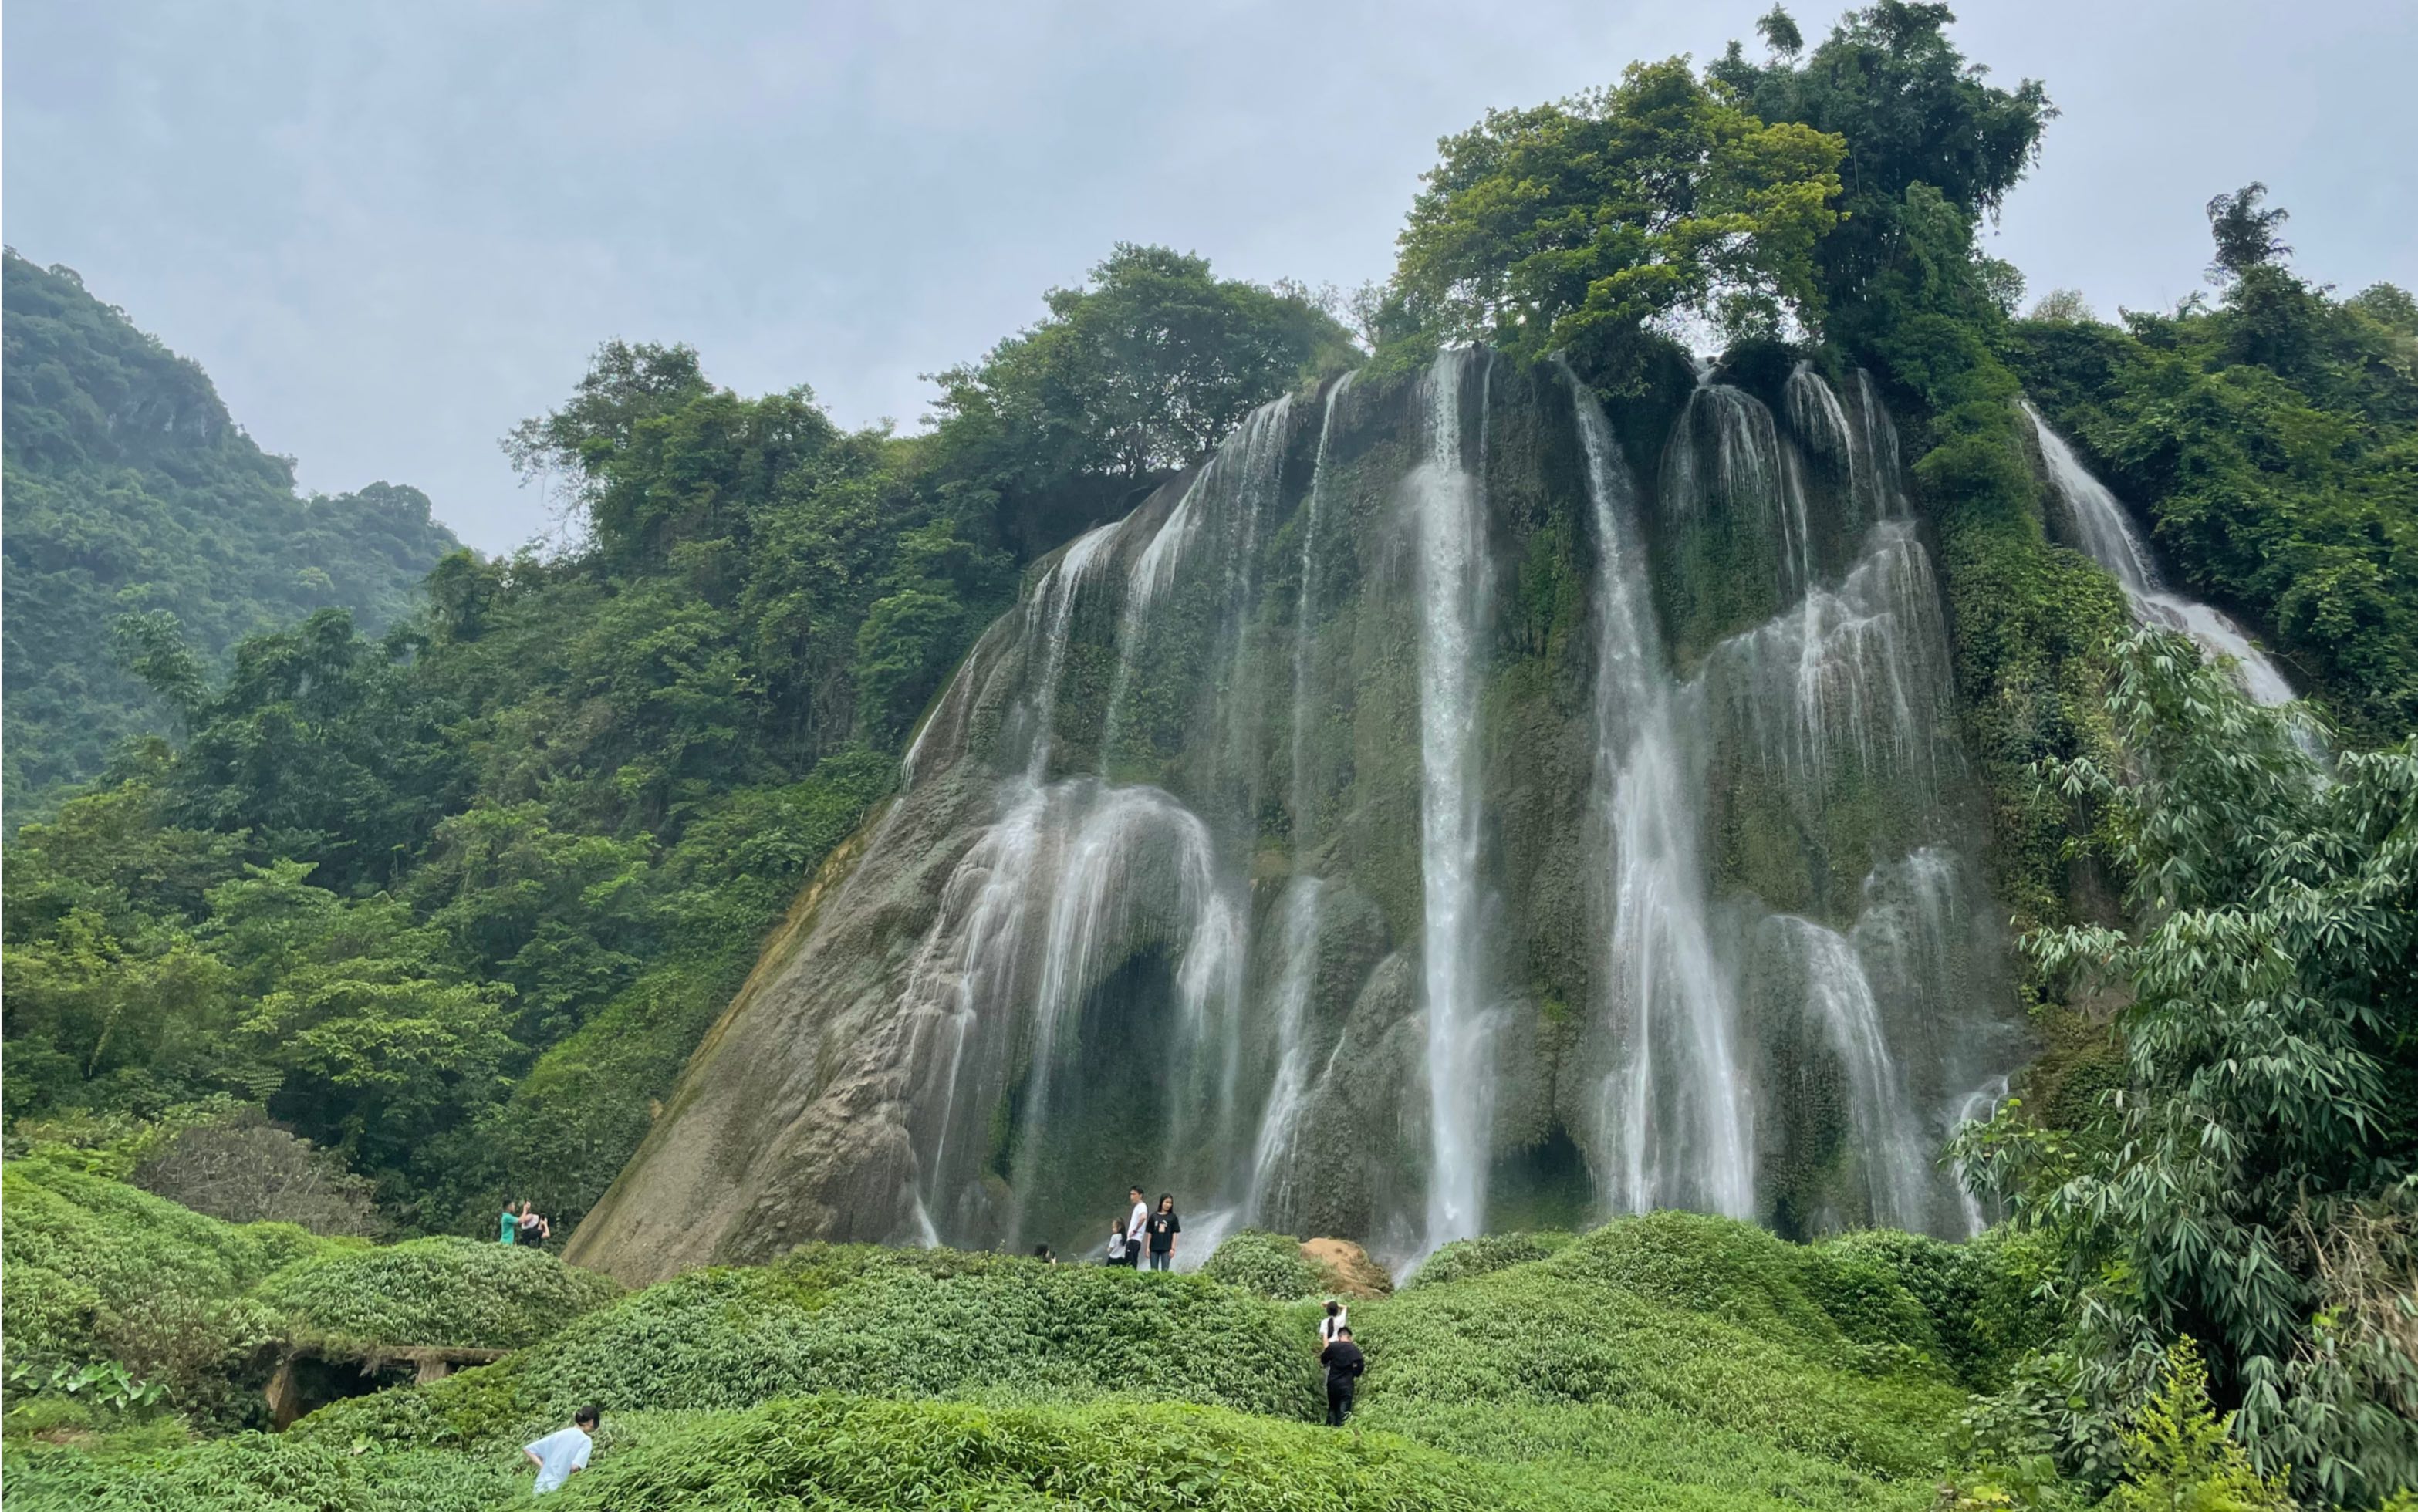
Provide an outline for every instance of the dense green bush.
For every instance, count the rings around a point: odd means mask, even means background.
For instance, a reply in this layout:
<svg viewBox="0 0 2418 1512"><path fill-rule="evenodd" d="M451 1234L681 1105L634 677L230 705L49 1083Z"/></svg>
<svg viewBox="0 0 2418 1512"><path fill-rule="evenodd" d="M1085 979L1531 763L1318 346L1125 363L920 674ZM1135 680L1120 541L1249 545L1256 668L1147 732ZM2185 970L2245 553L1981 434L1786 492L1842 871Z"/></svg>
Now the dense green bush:
<svg viewBox="0 0 2418 1512"><path fill-rule="evenodd" d="M1371 1361L1365 1387L1371 1424L1415 1426L1471 1403L1569 1406L1619 1414L1668 1417L1890 1475L1917 1474L1946 1458L1963 1397L1932 1352L1905 1344L1932 1335L1921 1305L1868 1260L1851 1330L1824 1307L1818 1291L1835 1291L1841 1260L1730 1220L1671 1213L1614 1222L1545 1259L1452 1282L1413 1286L1386 1304L1354 1308L1355 1330ZM1865 1331L1871 1318L1885 1319L1887 1333ZM1834 1284L1808 1286L1809 1275Z"/></svg>
<svg viewBox="0 0 2418 1512"><path fill-rule="evenodd" d="M1406 1286L1428 1286L1469 1278L1551 1257L1576 1240L1576 1235L1559 1229L1475 1236L1444 1245L1423 1262Z"/></svg>
<svg viewBox="0 0 2418 1512"><path fill-rule="evenodd" d="M1318 1293L1322 1279L1316 1267L1303 1257L1298 1242L1289 1235L1245 1229L1224 1239L1201 1268L1201 1275L1220 1283L1238 1287L1281 1302L1297 1301Z"/></svg>
<svg viewBox="0 0 2418 1512"><path fill-rule="evenodd" d="M1624 1420L1614 1434L1555 1409L1511 1407L1492 1416L1484 1443L1423 1445L1384 1431L1341 1433L1205 1407L1108 1402L1076 1404L897 1402L818 1396L776 1400L743 1412L607 1413L591 1467L549 1504L569 1507L1090 1508L1097 1512L1167 1508L1548 1509L1630 1507L1697 1512L1774 1512L1803 1507L1912 1512L1930 1504L1930 1485L1894 1483L1730 1435L1660 1420ZM528 1478L508 1443L472 1451L366 1448L291 1434L245 1437L170 1454L99 1455L36 1444L11 1453L10 1490L35 1507L75 1506L103 1511L444 1512L527 1501Z"/></svg>
<svg viewBox="0 0 2418 1512"><path fill-rule="evenodd" d="M570 1266L539 1250L445 1236L363 1251L339 1252L300 1261L268 1278L254 1295L278 1314L288 1337L393 1345L432 1345L513 1349L532 1343L610 1301L621 1289L607 1277Z"/></svg>
<svg viewBox="0 0 2418 1512"><path fill-rule="evenodd" d="M0 1206L5 1206L7 1244L0 1256L0 1291L5 1291L6 1358L12 1368L117 1360L139 1381L161 1382L172 1405L216 1416L236 1409L234 1379L263 1364L279 1329L277 1316L249 1294L270 1273L297 1259L343 1252L343 1242L317 1239L291 1224L232 1225L209 1218L123 1184L36 1159L23 1159L0 1168Z"/></svg>
<svg viewBox="0 0 2418 1512"><path fill-rule="evenodd" d="M516 1489L526 1498L528 1482L516 1479L501 1454L482 1459L444 1452L411 1451L354 1455L341 1446L299 1442L291 1437L249 1433L165 1455L97 1454L37 1443L11 1446L8 1468L11 1506L86 1509L93 1512L457 1512L493 1507Z"/></svg>
<svg viewBox="0 0 2418 1512"><path fill-rule="evenodd" d="M650 1288L578 1321L538 1350L423 1387L342 1403L306 1419L297 1431L398 1442L482 1443L525 1433L594 1400L608 1410L740 1408L797 1392L852 1391L908 1397L1007 1390L1027 1397L1084 1398L1110 1395L1211 1403L1279 1417L1312 1417L1322 1406L1308 1318L1203 1278L976 1254L812 1245L768 1268L702 1270Z"/></svg>
<svg viewBox="0 0 2418 1512"><path fill-rule="evenodd" d="M732 1497L791 1498L821 1508L890 1508L907 1505L1244 1509L1346 1506L1400 1512L1416 1509L1515 1504L1535 1489L1528 1477L1511 1478L1385 1435L1338 1435L1306 1426L1275 1424L1226 1412L1171 1407L998 1408L967 1404L897 1403L824 1397L781 1401L743 1414L716 1418L605 1462L574 1481L564 1505L638 1511L720 1504Z"/></svg>

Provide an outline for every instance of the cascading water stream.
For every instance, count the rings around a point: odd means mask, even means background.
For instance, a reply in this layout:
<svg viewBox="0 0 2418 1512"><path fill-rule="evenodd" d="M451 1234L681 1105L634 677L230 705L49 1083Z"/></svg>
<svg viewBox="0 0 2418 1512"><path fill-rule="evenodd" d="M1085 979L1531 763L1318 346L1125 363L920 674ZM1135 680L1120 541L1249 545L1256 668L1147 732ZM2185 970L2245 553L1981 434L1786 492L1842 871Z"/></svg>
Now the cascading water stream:
<svg viewBox="0 0 2418 1512"><path fill-rule="evenodd" d="M1357 371L1344 374L1329 388L1323 409L1320 433L1308 497L1305 503L1295 617L1293 706L1291 723L1291 810L1293 853L1298 860L1311 843L1313 820L1308 767L1308 745L1315 695L1310 671L1317 624L1317 549L1328 474L1328 459L1339 405L1357 375Z"/></svg>
<svg viewBox="0 0 2418 1512"><path fill-rule="evenodd" d="M2273 707L2291 701L2296 695L2285 676L2233 621L2211 605L2173 593L2165 588L2148 543L2140 538L2120 501L2081 462L2069 444L2052 429L2028 400L2023 406L2032 424L2049 481L2066 505L2082 550L2116 576L2139 620L2187 634L2211 658L2230 659L2244 690L2257 704Z"/></svg>
<svg viewBox="0 0 2418 1512"><path fill-rule="evenodd" d="M1766 771L1778 773L1791 794L1814 802L1829 790L1842 762L1854 772L1905 780L1901 802L1927 803L1937 787L1933 752L1949 714L1947 640L1929 559L1908 521L1885 521L1871 528L1862 556L1838 589L1812 588L1798 608L1722 644L1711 656L1712 682L1722 702L1720 715Z"/></svg>
<svg viewBox="0 0 2418 1512"><path fill-rule="evenodd" d="M1699 808L1673 711L1669 678L1648 593L1632 491L1595 395L1567 373L1584 451L1597 550L1596 773L1592 806L1611 850L1610 941L1604 967L1627 1045L1626 1062L1607 1077L1600 1100L1599 1141L1613 1151L1610 1206L1639 1213L1662 1204L1697 1206L1737 1216L1752 1213L1753 1196L1750 1109L1736 1050L1734 1015L1707 927L1695 816Z"/></svg>
<svg viewBox="0 0 2418 1512"><path fill-rule="evenodd" d="M1483 605L1484 478L1467 464L1462 398L1463 370L1477 365L1483 384L1491 374L1491 354L1480 348L1442 353L1427 375L1426 454L1405 483L1417 538L1417 581L1420 599L1420 730L1424 978L1431 1149L1424 1243L1428 1248L1477 1232L1482 1222L1490 1102L1477 948L1480 812L1477 747ZM1488 407L1481 389L1478 421L1482 436Z"/></svg>
<svg viewBox="0 0 2418 1512"><path fill-rule="evenodd" d="M2011 1089L2011 1077L2002 1074L1991 1077L1962 1099L1955 1112L1951 1127L1960 1128L1968 1123L1987 1121L1995 1117L2005 1101ZM1988 1219L1980 1201L1971 1194L1963 1165L1960 1161L1956 1167L1961 1209L1966 1221L1967 1236L1978 1236L1987 1227Z"/></svg>
<svg viewBox="0 0 2418 1512"><path fill-rule="evenodd" d="M1778 914L1764 926L1777 936L1769 948L1791 960L1809 1011L1827 1031L1846 1074L1850 1120L1862 1164L1872 1222L1886 1227L1922 1228L1927 1205L1929 1150L1920 1124L1912 1118L1907 1093L1888 1041L1881 1012L1860 954L1845 937L1803 918Z"/></svg>
<svg viewBox="0 0 2418 1512"><path fill-rule="evenodd" d="M1305 1028L1315 975L1321 879L1298 875L1289 885L1282 909L1282 970L1275 986L1278 1067L1254 1147L1247 1209L1255 1222L1265 1213L1285 1211L1290 1198L1290 1165L1298 1123L1310 1082Z"/></svg>
<svg viewBox="0 0 2418 1512"><path fill-rule="evenodd" d="M1728 384L1705 383L1691 392L1680 418L1678 434L1687 441L1671 447L1661 491L1665 507L1714 518L1757 524L1776 536L1775 562L1781 602L1794 602L1813 582L1817 565L1807 496L1794 454L1781 446L1772 412L1753 397ZM1709 428L1714 443L1708 460L1692 441L1697 434Z"/></svg>

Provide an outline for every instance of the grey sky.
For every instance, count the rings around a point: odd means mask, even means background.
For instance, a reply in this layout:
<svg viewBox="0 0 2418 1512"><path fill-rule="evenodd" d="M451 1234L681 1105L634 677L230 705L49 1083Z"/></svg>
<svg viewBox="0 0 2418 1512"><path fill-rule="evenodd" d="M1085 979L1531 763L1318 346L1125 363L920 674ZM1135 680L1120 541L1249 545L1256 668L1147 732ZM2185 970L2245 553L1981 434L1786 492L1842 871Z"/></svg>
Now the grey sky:
<svg viewBox="0 0 2418 1512"><path fill-rule="evenodd" d="M77 267L92 289L208 369L235 414L267 448L298 456L305 486L336 491L382 478L421 485L467 541L506 550L545 526L543 501L515 485L495 439L564 396L596 343L610 336L692 342L717 380L749 392L809 383L843 423L922 417L926 373L970 357L1038 314L1043 288L1075 281L1119 238L1199 251L1228 274L1352 285L1388 269L1393 236L1435 142L1492 106L1532 103L1612 79L1630 59L1719 53L1770 0L1587 0L1574 4L771 5L163 3L160 0L11 0L5 11L5 234L28 257ZM2307 274L2353 288L2380 278L2418 286L2418 182L2403 112L2418 8L2401 0L1967 0L1957 36L2001 81L2041 76L2062 110L2034 178L2012 198L1995 245L2042 289L2078 285L2100 310L2168 304L2195 288L2208 252L2201 203L2253 176L2270 183ZM1810 39L1835 10L1797 4Z"/></svg>

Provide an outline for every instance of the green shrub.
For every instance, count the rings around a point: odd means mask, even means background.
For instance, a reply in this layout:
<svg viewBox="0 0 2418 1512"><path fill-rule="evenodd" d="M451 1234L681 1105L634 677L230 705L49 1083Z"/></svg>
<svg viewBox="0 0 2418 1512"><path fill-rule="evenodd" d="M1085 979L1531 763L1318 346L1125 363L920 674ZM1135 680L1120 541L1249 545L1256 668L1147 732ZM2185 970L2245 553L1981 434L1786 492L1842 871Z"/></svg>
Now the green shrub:
<svg viewBox="0 0 2418 1512"><path fill-rule="evenodd" d="M1429 1286L1466 1279L1552 1257L1572 1243L1577 1236L1563 1230L1545 1230L1476 1236L1444 1245L1425 1260L1406 1286Z"/></svg>
<svg viewBox="0 0 2418 1512"><path fill-rule="evenodd" d="M1683 1419L1694 1432L1734 1433L1770 1446L1889 1475L1916 1475L1945 1459L1965 1397L1919 1352L1859 1343L1814 1297L1817 1290L1859 1291L1859 1305L1928 1335L1921 1306L1869 1261L1851 1289L1836 1274L1811 1287L1805 1271L1839 1262L1737 1221L1672 1213L1615 1221L1544 1259L1459 1280L1416 1285L1384 1305L1354 1308L1355 1331L1371 1360L1364 1389L1370 1424L1416 1431L1476 1402L1492 1409L1584 1408L1606 1417L1582 1433L1617 1436L1613 1424L1635 1417Z"/></svg>
<svg viewBox="0 0 2418 1512"><path fill-rule="evenodd" d="M1211 1408L1177 1404L907 1402L819 1396L776 1400L742 1413L607 1413L590 1469L545 1504L564 1507L895 1508L1214 1508L1243 1512L1264 1508L1492 1509L1667 1508L1678 1512L1819 1508L1916 1512L1929 1504L1930 1487L1879 1482L1853 1470L1671 1422L1622 1423L1616 1432L1582 1431L1573 1413L1529 1407L1472 1411L1489 1425L1476 1446L1422 1444L1385 1431L1340 1432ZM33 1506L291 1512L418 1512L526 1503L529 1482L510 1443L471 1450L360 1448L292 1434L247 1437L140 1459L38 1446L10 1462L10 1489Z"/></svg>
<svg viewBox="0 0 2418 1512"><path fill-rule="evenodd" d="M513 1349L530 1344L613 1299L622 1290L607 1277L572 1267L538 1250L453 1237L435 1237L371 1250L335 1253L300 1261L272 1275L257 1290L256 1298L282 1317L288 1336L388 1345L434 1345Z"/></svg>
<svg viewBox="0 0 2418 1512"><path fill-rule="evenodd" d="M1297 1301L1319 1293L1321 1275L1302 1255L1298 1242L1288 1235L1245 1229L1223 1240L1199 1274L1221 1284L1239 1287L1278 1301Z"/></svg>
<svg viewBox="0 0 2418 1512"><path fill-rule="evenodd" d="M303 1257L337 1252L343 1242L320 1240L289 1224L225 1224L119 1183L38 1158L0 1168L0 1201L7 1213L7 1244L0 1255L0 1290L5 1290L6 1358L11 1368L117 1361L138 1381L160 1382L173 1405L207 1416L223 1417L246 1408L237 1379L263 1367L276 1330L276 1317L251 1298L251 1289L275 1269Z"/></svg>
<svg viewBox="0 0 2418 1512"><path fill-rule="evenodd" d="M1832 1276L1843 1276L1846 1265L1876 1265L1921 1308L1932 1345L1961 1383L1975 1391L2001 1389L2014 1362L2046 1338L2053 1321L2036 1291L2047 1261L2042 1240L1997 1229L1968 1244L1954 1245L1921 1235L1887 1229L1859 1230L1816 1246L1808 1283L1834 1319L1849 1313L1853 1303ZM1899 1311L1893 1298L1879 1313L1893 1321Z"/></svg>
<svg viewBox="0 0 2418 1512"><path fill-rule="evenodd" d="M466 1512L493 1507L516 1489L526 1498L528 1481L515 1482L510 1462L500 1455L478 1457L421 1450L354 1455L340 1446L311 1443L285 1437L248 1433L164 1455L106 1454L38 1443L11 1448L8 1465L9 1505L37 1509L72 1507L90 1512L193 1512L223 1508L227 1512Z"/></svg>
<svg viewBox="0 0 2418 1512"><path fill-rule="evenodd" d="M606 1409L734 1409L789 1394L847 1390L903 1398L1009 1391L1030 1398L1081 1399L1111 1395L1211 1403L1279 1417L1308 1418L1323 1409L1308 1322L1266 1301L1198 1276L1138 1274L1116 1267L1055 1266L994 1255L813 1245L767 1268L701 1270L630 1295L573 1323L541 1348L423 1386L339 1403L307 1417L295 1431L344 1440L449 1443L513 1441L594 1400Z"/></svg>

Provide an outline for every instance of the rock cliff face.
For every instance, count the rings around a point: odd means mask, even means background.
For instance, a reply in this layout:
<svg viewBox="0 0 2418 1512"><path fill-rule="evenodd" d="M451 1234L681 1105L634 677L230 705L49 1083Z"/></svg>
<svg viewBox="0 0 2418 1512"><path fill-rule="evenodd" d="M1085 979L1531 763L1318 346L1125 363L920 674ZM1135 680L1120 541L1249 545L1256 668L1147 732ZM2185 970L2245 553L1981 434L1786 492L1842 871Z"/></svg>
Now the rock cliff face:
<svg viewBox="0 0 2418 1512"><path fill-rule="evenodd" d="M1960 1235L1980 1220L1937 1155L1959 1118L1985 1109L2027 1052L1978 856L1982 810L1954 735L1944 610L1884 409L1860 374L1836 385L1802 366L1766 393L1708 382L1677 407L1611 416L1566 374L1464 349L1391 382L1355 376L1261 409L1203 466L1047 560L959 670L909 752L902 791L830 865L690 1069L644 1147L575 1238L571 1257L634 1281L825 1237L1080 1251L1097 1242L1131 1182L1181 1195L1194 1257L1231 1224L1358 1236L1396 1266L1455 1236L1667 1205L1722 1211L1798 1232L1875 1222Z"/></svg>

